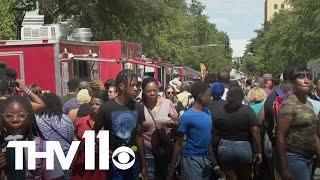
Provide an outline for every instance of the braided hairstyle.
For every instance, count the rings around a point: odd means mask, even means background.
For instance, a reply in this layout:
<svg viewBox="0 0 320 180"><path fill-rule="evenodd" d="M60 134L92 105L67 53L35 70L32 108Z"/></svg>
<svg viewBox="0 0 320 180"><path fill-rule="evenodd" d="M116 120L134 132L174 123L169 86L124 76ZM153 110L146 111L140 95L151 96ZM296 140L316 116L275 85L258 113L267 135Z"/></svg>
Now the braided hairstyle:
<svg viewBox="0 0 320 180"><path fill-rule="evenodd" d="M121 93L122 93L120 87L121 84L124 84L126 86L130 85L133 78L137 78L137 75L132 72L133 71L128 70L124 70L122 71L117 75L116 80L116 87L118 92Z"/></svg>

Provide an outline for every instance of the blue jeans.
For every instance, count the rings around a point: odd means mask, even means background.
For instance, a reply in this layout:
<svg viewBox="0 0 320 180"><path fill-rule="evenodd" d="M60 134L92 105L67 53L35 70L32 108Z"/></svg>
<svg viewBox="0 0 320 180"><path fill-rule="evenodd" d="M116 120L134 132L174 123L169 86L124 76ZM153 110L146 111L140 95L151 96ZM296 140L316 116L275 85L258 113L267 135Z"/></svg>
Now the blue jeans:
<svg viewBox="0 0 320 180"><path fill-rule="evenodd" d="M183 157L182 160L182 179L185 180L196 180L194 179L201 180L209 180L210 178L210 174L212 173L209 173L209 175L205 177L203 175L203 170L204 170L206 166L211 167L208 169L212 169L211 163L211 159L203 156L192 156L190 157Z"/></svg>
<svg viewBox="0 0 320 180"><path fill-rule="evenodd" d="M149 179L151 180L155 178L155 159L151 151L152 150L145 149L145 157L146 163L148 174Z"/></svg>
<svg viewBox="0 0 320 180"><path fill-rule="evenodd" d="M218 158L221 166L227 168L231 168L250 165L252 164L253 157L251 145L250 145L249 141L236 141L224 140L222 139L219 144L218 149Z"/></svg>
<svg viewBox="0 0 320 180"><path fill-rule="evenodd" d="M307 158L301 155L289 152L286 153L287 156L288 168L291 173L293 177L293 180L309 180L311 176L312 166L313 162L313 158Z"/></svg>
<svg viewBox="0 0 320 180"><path fill-rule="evenodd" d="M108 179L117 180L134 180L138 179L139 173L139 165L137 161L138 160L136 160L133 166L129 169L125 170L121 170L114 166L112 162L110 162L108 174Z"/></svg>

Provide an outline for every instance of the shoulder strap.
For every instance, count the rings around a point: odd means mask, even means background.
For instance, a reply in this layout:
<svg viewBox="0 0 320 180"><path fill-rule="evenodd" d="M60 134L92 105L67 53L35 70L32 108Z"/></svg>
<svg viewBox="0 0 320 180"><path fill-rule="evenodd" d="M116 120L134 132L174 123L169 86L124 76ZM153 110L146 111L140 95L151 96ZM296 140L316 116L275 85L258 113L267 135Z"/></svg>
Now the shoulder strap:
<svg viewBox="0 0 320 180"><path fill-rule="evenodd" d="M48 122L42 117L40 117L50 128L54 131L63 139L69 144L71 145L72 142L71 142L58 131Z"/></svg>
<svg viewBox="0 0 320 180"><path fill-rule="evenodd" d="M151 112L149 108L146 107L146 108L148 111L148 112L150 115L152 119L155 126L156 130L158 130L158 128L155 121L154 117Z"/></svg>

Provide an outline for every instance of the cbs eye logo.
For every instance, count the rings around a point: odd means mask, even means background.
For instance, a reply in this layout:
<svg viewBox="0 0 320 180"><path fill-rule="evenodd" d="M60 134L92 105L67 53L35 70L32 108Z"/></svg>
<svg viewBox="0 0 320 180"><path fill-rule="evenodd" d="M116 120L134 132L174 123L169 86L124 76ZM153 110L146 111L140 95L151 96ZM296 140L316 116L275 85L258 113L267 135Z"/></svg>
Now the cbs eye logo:
<svg viewBox="0 0 320 180"><path fill-rule="evenodd" d="M112 161L115 166L119 169L124 170L126 170L130 168L134 165L135 161L135 154L131 148L123 146L121 146L114 151L112 155Z"/></svg>

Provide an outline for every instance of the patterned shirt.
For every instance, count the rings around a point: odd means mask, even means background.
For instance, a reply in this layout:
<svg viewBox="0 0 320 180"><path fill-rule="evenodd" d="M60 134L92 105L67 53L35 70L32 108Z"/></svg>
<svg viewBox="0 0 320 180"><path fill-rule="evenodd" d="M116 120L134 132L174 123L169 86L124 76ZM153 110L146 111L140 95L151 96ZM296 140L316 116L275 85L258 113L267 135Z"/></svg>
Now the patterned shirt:
<svg viewBox="0 0 320 180"><path fill-rule="evenodd" d="M75 109L80 107L80 105L77 99L78 98L74 98L69 100L64 104L63 109L63 113L68 114L70 110Z"/></svg>
<svg viewBox="0 0 320 180"><path fill-rule="evenodd" d="M42 134L46 140L53 141L59 141L64 152L67 153L70 147L70 142L72 142L74 135L75 131L74 126L72 122L68 116L64 114L62 114L62 118L61 119L57 116L53 116L49 117L46 115L40 116L36 115L36 121L39 128Z"/></svg>
<svg viewBox="0 0 320 180"><path fill-rule="evenodd" d="M62 149L65 155L66 154L67 154L74 136L75 130L74 126L72 122L68 116L64 114L62 114L62 118L61 119L57 116L53 116L49 117L46 115L40 116L36 115L36 121L39 128L42 134L46 140L51 141L59 141L61 144ZM70 179L71 175L72 169L65 171L65 179ZM55 160L55 167L59 167L60 165L57 160L56 162Z"/></svg>
<svg viewBox="0 0 320 180"><path fill-rule="evenodd" d="M62 103L63 104L64 104L68 101L74 98L76 98L77 94L78 93L70 93L66 95L61 97L60 99Z"/></svg>
<svg viewBox="0 0 320 180"><path fill-rule="evenodd" d="M278 120L280 121L285 120L292 120L292 123L290 125L286 141L287 151L308 157L310 157L316 154L316 142L314 137L317 132L317 128L319 125L319 120L314 112L312 104L308 100L306 104L299 101L296 96L292 94L284 101L281 107Z"/></svg>

